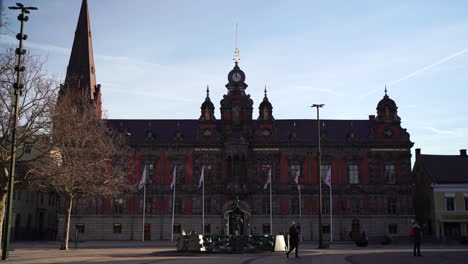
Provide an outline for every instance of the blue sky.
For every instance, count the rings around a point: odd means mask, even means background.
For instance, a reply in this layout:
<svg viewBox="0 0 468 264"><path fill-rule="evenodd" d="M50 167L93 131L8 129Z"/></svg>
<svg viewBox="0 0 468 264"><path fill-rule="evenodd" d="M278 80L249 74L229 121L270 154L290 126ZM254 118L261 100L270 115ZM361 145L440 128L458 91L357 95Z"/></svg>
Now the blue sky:
<svg viewBox="0 0 468 264"><path fill-rule="evenodd" d="M389 96L396 101L403 128L407 128L416 147L422 148L422 153L443 154L458 154L459 149L468 147L468 34L468 1L252 1L100 0L89 0L97 79L102 84L103 104L109 118L160 119L176 118L195 119L200 115L200 105L204 101L206 85L210 86L212 100L217 108L215 114L219 119L219 102L226 91L227 74L233 66L232 60L235 43L235 24L239 24L240 67L244 70L255 110L262 99L265 84L276 119L299 118L315 118L315 113L309 106L314 103L325 103L320 116L326 119L366 119L375 112L376 105L383 96L386 84ZM48 71L59 80L63 80L68 62L81 0L32 0L23 2L37 7L25 29L29 37L26 48L32 53L46 57ZM9 13L9 26L0 30L0 47L7 48L16 46L14 38L19 28L15 13ZM13 5L16 1L4 0L3 6Z"/></svg>

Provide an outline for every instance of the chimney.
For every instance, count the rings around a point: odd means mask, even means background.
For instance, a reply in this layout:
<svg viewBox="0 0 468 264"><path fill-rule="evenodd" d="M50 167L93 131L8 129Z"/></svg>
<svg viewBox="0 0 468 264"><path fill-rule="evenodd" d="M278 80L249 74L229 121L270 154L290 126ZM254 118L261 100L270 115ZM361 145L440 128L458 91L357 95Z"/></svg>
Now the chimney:
<svg viewBox="0 0 468 264"><path fill-rule="evenodd" d="M465 157L467 156L467 150L465 149L460 149L460 156Z"/></svg>
<svg viewBox="0 0 468 264"><path fill-rule="evenodd" d="M415 149L416 153L416 158L418 158L419 157L421 153L421 149L419 148L417 148Z"/></svg>
<svg viewBox="0 0 468 264"><path fill-rule="evenodd" d="M375 120L375 115L369 115L369 120L372 120L370 121Z"/></svg>

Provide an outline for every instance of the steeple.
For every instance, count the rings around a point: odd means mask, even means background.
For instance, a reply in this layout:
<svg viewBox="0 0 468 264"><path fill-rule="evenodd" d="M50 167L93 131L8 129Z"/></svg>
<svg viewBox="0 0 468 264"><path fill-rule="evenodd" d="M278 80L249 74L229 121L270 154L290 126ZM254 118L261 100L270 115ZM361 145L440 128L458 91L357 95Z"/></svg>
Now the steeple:
<svg viewBox="0 0 468 264"><path fill-rule="evenodd" d="M83 0L82 3L75 34L71 53L66 75L64 87L66 89L73 90L76 92L80 92L82 96L89 99L96 104L99 115L101 111L101 102L100 85L97 85L96 80L94 60L92 45L91 28L89 15L88 2L87 0Z"/></svg>

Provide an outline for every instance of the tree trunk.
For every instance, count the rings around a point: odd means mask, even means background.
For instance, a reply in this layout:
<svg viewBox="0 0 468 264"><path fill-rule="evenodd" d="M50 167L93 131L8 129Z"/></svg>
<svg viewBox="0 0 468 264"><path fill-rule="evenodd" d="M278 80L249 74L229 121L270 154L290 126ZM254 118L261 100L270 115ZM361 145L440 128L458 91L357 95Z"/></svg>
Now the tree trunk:
<svg viewBox="0 0 468 264"><path fill-rule="evenodd" d="M0 193L0 227L3 227L4 220L6 209L7 192L2 190ZM3 240L3 228L0 228L0 245L4 244L3 243L2 238Z"/></svg>
<svg viewBox="0 0 468 264"><path fill-rule="evenodd" d="M69 240L70 226L71 214L73 203L73 199L70 195L68 198L68 204L64 226L63 239L62 244L60 249L63 250L68 250L69 248Z"/></svg>

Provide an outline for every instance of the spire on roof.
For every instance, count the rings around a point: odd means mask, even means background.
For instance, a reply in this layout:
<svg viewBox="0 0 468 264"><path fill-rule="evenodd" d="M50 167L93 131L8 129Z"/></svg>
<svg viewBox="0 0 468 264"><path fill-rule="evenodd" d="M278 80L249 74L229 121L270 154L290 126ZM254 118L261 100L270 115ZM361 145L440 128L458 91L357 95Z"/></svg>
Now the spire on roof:
<svg viewBox="0 0 468 264"><path fill-rule="evenodd" d="M67 70L65 84L73 89L87 90L86 93L92 101L97 96L96 92L96 79L95 72L93 51L92 47L91 30L88 5L87 0L83 0L82 3L77 25L75 33L73 45Z"/></svg>
<svg viewBox="0 0 468 264"><path fill-rule="evenodd" d="M207 92L207 98L209 98L209 87L207 84L206 94Z"/></svg>
<svg viewBox="0 0 468 264"><path fill-rule="evenodd" d="M264 97L267 97L267 89L265 84L264 95Z"/></svg>
<svg viewBox="0 0 468 264"><path fill-rule="evenodd" d="M385 96L387 96L387 89L385 84L385 90L384 88Z"/></svg>

